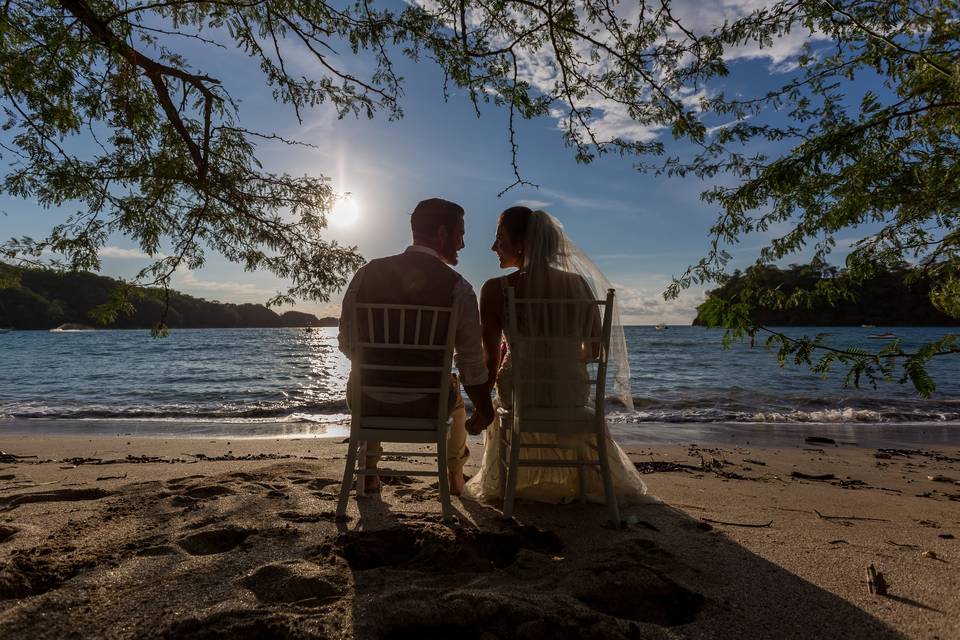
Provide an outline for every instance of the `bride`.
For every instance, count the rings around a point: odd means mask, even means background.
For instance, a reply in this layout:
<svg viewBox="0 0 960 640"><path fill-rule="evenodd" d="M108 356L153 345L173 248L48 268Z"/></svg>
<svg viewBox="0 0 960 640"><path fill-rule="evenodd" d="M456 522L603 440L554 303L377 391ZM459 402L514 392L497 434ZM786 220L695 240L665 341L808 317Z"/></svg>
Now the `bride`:
<svg viewBox="0 0 960 640"><path fill-rule="evenodd" d="M488 280L481 289L480 308L485 362L490 375L489 386L496 389L496 404L509 410L512 397L513 366L505 337L507 287L514 287L517 298L601 299L610 285L603 275L566 235L560 222L545 212L516 205L500 214L493 250L499 257L500 267L518 269L508 275ZM579 496L578 470L574 467L521 467L517 476L516 498L553 503L570 502ZM502 499L500 417L486 428L482 468L465 486L463 496L478 500L495 501ZM620 447L607 436L607 450L615 493L620 504L654 501L634 466ZM633 409L623 328L614 308L607 377L613 381L613 395L623 406ZM593 400L588 394L594 387L586 383L570 388L548 388L546 398L542 390L537 392L539 405L573 409L592 406ZM586 471L586 500L605 503L603 481L593 468ZM569 439L582 440L585 436L561 436L537 433L524 433L522 442L533 444L578 444ZM575 458L576 452L569 449L523 448L525 459ZM580 369L572 377L588 378L578 345L577 352L563 358L561 365Z"/></svg>

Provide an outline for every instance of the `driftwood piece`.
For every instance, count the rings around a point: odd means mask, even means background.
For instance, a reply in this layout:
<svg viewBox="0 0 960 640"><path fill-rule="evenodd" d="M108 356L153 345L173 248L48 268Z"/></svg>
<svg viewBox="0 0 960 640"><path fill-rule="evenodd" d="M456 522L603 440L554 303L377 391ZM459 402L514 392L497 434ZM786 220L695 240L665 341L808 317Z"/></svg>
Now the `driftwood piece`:
<svg viewBox="0 0 960 640"><path fill-rule="evenodd" d="M121 475L103 476L96 477L96 480L99 481L117 479L126 479L128 474L126 473Z"/></svg>
<svg viewBox="0 0 960 640"><path fill-rule="evenodd" d="M917 545L905 543L898 543L891 540L887 540L886 543L899 548L905 548L914 550L918 550L921 548Z"/></svg>
<svg viewBox="0 0 960 640"><path fill-rule="evenodd" d="M885 579L883 574L877 570L872 563L866 570L867 584L869 593L877 595L887 595L888 584Z"/></svg>
<svg viewBox="0 0 960 640"><path fill-rule="evenodd" d="M889 522L890 520L885 519L868 517L850 516L827 515L815 510L814 511L821 519L834 520L853 520L866 521Z"/></svg>
<svg viewBox="0 0 960 640"><path fill-rule="evenodd" d="M801 479L823 481L836 479L835 475L830 473L826 474L809 474L797 471L791 472L791 477Z"/></svg>
<svg viewBox="0 0 960 640"><path fill-rule="evenodd" d="M34 459L39 456L33 455L19 455L6 452L0 450L0 463L16 463L23 459Z"/></svg>
<svg viewBox="0 0 960 640"><path fill-rule="evenodd" d="M774 520L764 523L740 523L723 521L702 517L701 520L705 522L710 523L732 526L755 528L766 528L771 526Z"/></svg>

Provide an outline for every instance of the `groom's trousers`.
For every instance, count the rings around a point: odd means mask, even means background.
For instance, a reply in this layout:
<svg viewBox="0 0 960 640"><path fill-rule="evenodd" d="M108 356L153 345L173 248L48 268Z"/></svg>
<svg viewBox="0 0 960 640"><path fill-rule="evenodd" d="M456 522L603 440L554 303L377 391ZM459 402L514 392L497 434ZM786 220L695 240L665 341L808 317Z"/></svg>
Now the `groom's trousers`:
<svg viewBox="0 0 960 640"><path fill-rule="evenodd" d="M469 456L469 451L466 445L466 415L465 406L457 376L451 373L450 396L448 402L451 420L447 434L447 463L448 471L452 476L461 472ZM364 406L364 415L379 415L401 417L405 415L405 408L401 405L380 402L373 398L365 396L363 400ZM367 446L366 466L370 468L376 466L380 459L383 449L380 442L368 441ZM423 408L418 406L414 411L418 414L422 414Z"/></svg>

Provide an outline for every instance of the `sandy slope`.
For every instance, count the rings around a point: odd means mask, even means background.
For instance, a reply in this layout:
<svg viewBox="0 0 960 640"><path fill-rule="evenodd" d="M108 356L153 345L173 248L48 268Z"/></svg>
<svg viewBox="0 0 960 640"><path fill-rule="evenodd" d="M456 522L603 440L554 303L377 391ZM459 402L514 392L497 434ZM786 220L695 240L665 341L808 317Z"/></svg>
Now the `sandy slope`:
<svg viewBox="0 0 960 640"><path fill-rule="evenodd" d="M385 487L381 495L351 502L351 520L335 523L332 509L346 446L336 440L156 440L124 438L2 437L0 450L28 458L0 458L0 637L19 638L556 638L960 638L960 485L927 480L936 474L960 480L960 450L899 451L803 445L790 449L667 447L633 449L650 488L665 504L627 508L624 528L605 527L606 512L601 505L520 505L517 523L502 523L495 508L457 501L464 526L450 529L439 522L435 487L411 478ZM885 575L891 586L887 597L868 595L863 570L872 563ZM833 474L834 479L793 478L792 473ZM419 463L406 459L389 463L398 468L415 468Z"/></svg>

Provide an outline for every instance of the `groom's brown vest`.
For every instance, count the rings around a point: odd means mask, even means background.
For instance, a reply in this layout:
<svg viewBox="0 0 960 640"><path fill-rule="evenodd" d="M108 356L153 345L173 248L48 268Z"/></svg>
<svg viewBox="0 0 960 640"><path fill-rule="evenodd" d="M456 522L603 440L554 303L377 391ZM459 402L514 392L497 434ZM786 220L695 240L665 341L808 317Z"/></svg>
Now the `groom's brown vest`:
<svg viewBox="0 0 960 640"><path fill-rule="evenodd" d="M408 251L400 254L373 260L364 267L356 299L359 303L452 307L454 298L454 290L463 277L434 256L415 251ZM442 352L368 349L358 354L367 364L447 366L451 363L441 363ZM383 403L364 395L364 415L434 416L437 412L438 398L432 395L403 405ZM395 373L379 371L366 371L361 384L373 386L413 387L434 386L438 384L437 373ZM360 342L369 340L369 325L362 313L355 321ZM433 319L432 313L423 313L419 343L426 343ZM399 343L399 314L392 314L390 321L390 343ZM415 323L408 321L404 325L404 344L414 343ZM455 330L455 327L438 326L434 343L444 344L448 330ZM374 329L377 336L382 336L382 321L376 321ZM352 372L351 380L354 384L358 377ZM451 392L460 393L457 387L452 385ZM451 408L456 397L451 393Z"/></svg>

